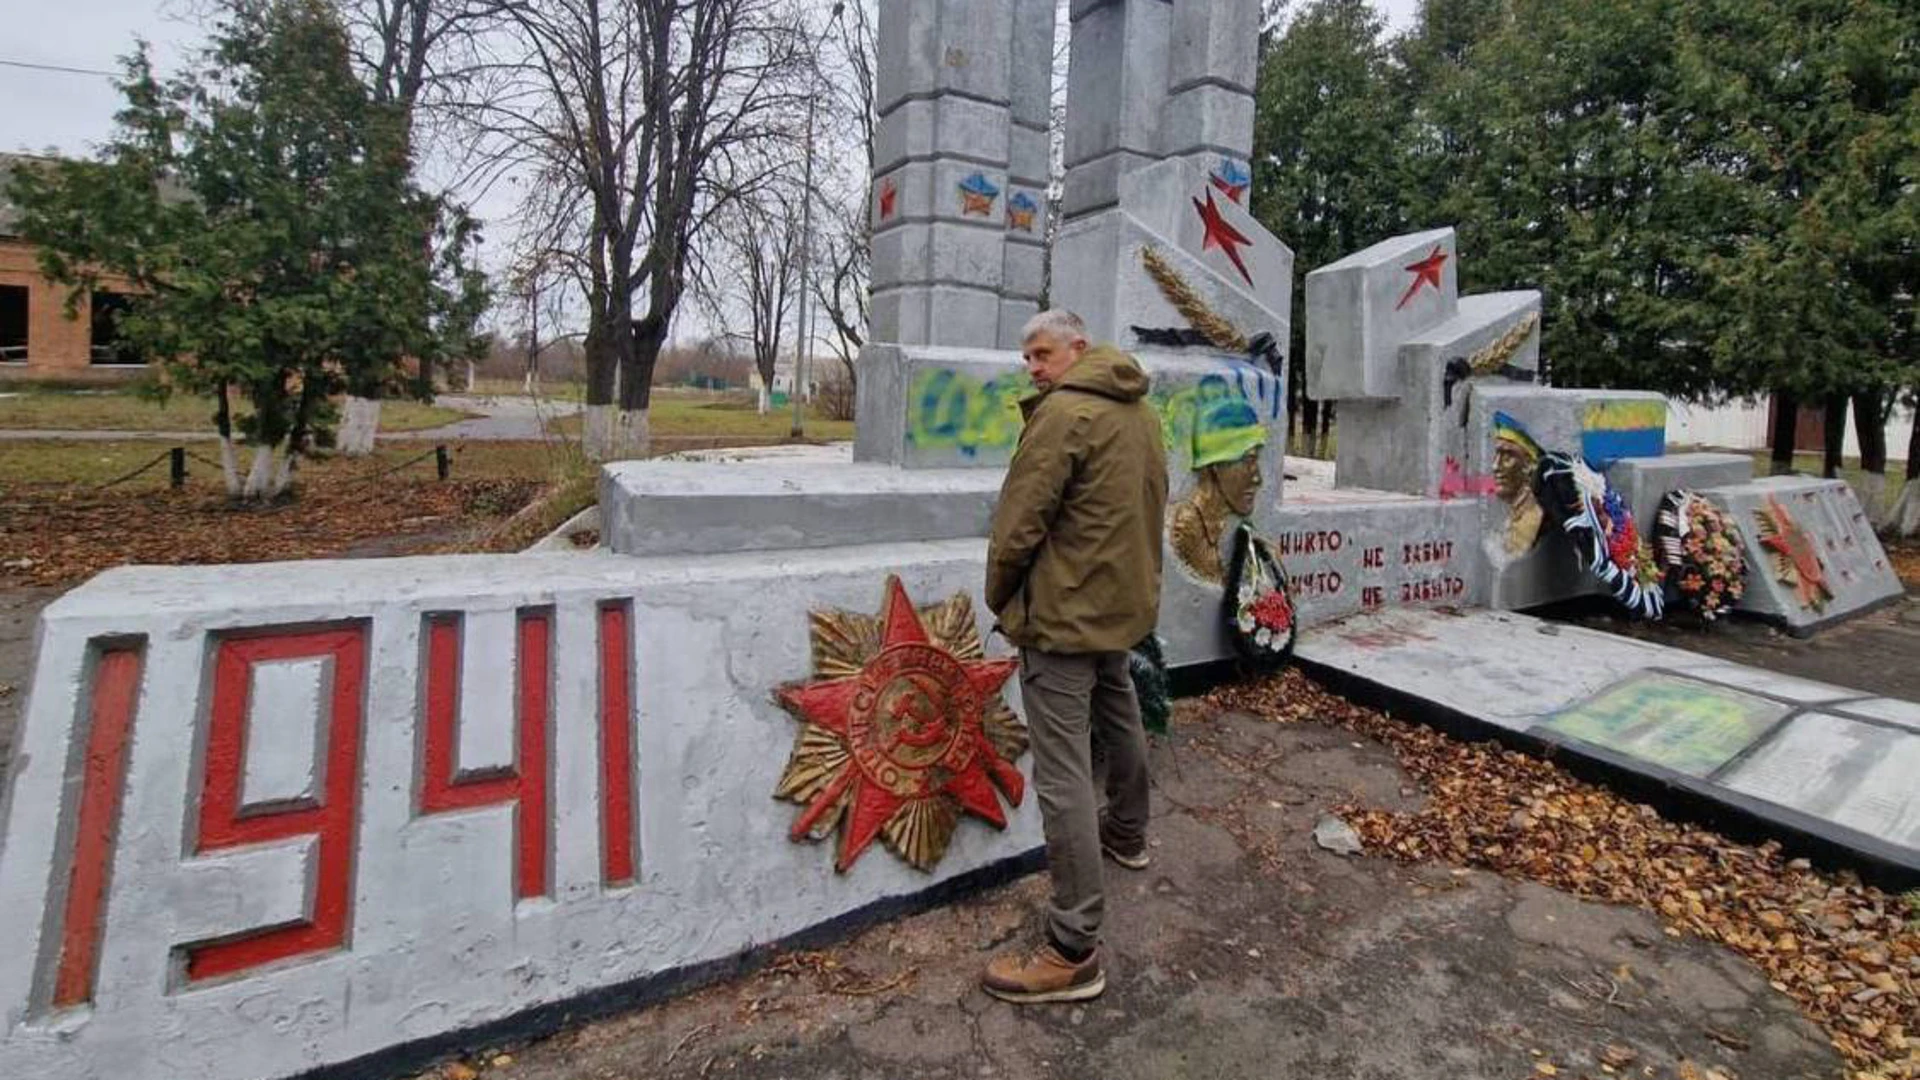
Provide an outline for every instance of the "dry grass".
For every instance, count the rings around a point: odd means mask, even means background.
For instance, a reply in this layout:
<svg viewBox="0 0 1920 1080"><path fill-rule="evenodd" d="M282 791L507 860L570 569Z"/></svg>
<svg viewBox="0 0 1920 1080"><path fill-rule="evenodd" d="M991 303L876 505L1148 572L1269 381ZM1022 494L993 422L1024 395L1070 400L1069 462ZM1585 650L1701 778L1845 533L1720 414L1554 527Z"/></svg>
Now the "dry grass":
<svg viewBox="0 0 1920 1080"><path fill-rule="evenodd" d="M45 440L0 441L0 492L39 487L85 489L106 483L168 454L167 444L150 440L79 441ZM579 458L576 449L557 442L473 442L451 443L451 479L546 479L573 471ZM426 455L395 474L401 482L435 476L431 445L420 443L394 443L377 446L373 454L364 458L325 457L300 463L297 484L318 488L345 484ZM215 442L190 442L186 492L223 493ZM164 460L146 472L107 490L124 495L168 490L168 468Z"/></svg>
<svg viewBox="0 0 1920 1080"><path fill-rule="evenodd" d="M215 404L211 398L176 396L163 403L145 399L130 390L106 391L31 391L12 397L0 397L0 430L212 432ZM425 430L450 424L473 415L458 410L415 402L395 401L382 405L380 430L393 432ZM249 412L236 402L240 414Z"/></svg>

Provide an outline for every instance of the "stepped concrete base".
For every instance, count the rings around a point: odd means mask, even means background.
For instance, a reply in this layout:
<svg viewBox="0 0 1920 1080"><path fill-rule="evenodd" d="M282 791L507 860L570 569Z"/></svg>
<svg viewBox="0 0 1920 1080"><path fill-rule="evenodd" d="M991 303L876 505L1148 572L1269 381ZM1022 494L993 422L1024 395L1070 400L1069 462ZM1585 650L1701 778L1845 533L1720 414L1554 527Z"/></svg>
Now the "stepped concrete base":
<svg viewBox="0 0 1920 1080"><path fill-rule="evenodd" d="M999 469L906 470L870 463L821 464L805 461L754 460L738 462L633 461L608 465L602 472L600 495L606 544L615 554L666 555L832 547L850 545L986 537L1003 474Z"/></svg>
<svg viewBox="0 0 1920 1080"><path fill-rule="evenodd" d="M1781 622L1791 633L1804 634L1903 596L1904 589L1854 492L1843 480L1781 475L1702 490L1702 494L1728 513L1742 533L1749 569L1746 592L1736 610ZM1768 524L1779 526L1778 542L1786 551L1777 550L1766 538Z"/></svg>
<svg viewBox="0 0 1920 1080"><path fill-rule="evenodd" d="M1777 674L1658 645L1509 612L1383 611L1307 630L1296 647L1300 660L1349 690L1474 734L1495 734L1542 752L1601 767L1615 784L1647 795L1679 793L1708 816L1729 815L1857 861L1895 888L1920 882L1920 705Z"/></svg>
<svg viewBox="0 0 1920 1080"><path fill-rule="evenodd" d="M1620 459L1607 473L1609 480L1627 502L1642 535L1651 537L1660 502L1669 493L1678 489L1701 490L1705 488L1744 483L1753 477L1753 461L1750 456L1736 453L1689 452L1653 457Z"/></svg>

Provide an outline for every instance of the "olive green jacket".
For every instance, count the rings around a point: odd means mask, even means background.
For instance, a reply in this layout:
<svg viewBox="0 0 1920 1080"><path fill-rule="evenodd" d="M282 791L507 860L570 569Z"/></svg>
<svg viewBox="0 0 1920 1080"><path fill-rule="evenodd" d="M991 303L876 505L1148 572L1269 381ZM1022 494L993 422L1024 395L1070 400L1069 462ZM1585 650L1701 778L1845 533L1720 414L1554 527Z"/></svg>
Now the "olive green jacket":
<svg viewBox="0 0 1920 1080"><path fill-rule="evenodd" d="M1108 345L1090 348L1054 388L1021 402L1025 423L993 516L985 597L1007 639L1017 645L1060 654L1127 650L1142 640L1156 626L1160 597L1167 474L1161 422L1146 397L1149 377L1130 356Z"/></svg>

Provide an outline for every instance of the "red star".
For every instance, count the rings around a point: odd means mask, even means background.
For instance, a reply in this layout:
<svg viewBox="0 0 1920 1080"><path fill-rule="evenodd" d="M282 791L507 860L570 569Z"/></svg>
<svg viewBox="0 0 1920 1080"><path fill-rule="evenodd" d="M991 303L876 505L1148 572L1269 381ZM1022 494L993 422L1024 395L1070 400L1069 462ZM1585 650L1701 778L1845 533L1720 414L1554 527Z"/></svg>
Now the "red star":
<svg viewBox="0 0 1920 1080"><path fill-rule="evenodd" d="M889 218L894 214L897 191L894 181L890 179L883 183L879 195L879 211L882 221Z"/></svg>
<svg viewBox="0 0 1920 1080"><path fill-rule="evenodd" d="M1448 257L1441 245L1435 245L1431 253L1425 258L1403 268L1416 275L1413 281L1396 304L1396 310L1403 308L1420 289L1423 284L1429 283L1438 291L1442 285L1441 277L1442 267Z"/></svg>
<svg viewBox="0 0 1920 1080"><path fill-rule="evenodd" d="M1211 190L1208 190L1204 204L1196 197L1192 201L1201 218L1204 227L1203 250L1217 248L1225 254L1248 285L1252 285L1251 277L1242 259L1238 246L1253 243L1250 239L1239 231L1221 216Z"/></svg>
<svg viewBox="0 0 1920 1080"><path fill-rule="evenodd" d="M898 578L889 576L880 621L880 651L855 675L788 686L777 692L779 702L796 716L839 742L845 752L838 769L810 800L789 831L793 840L803 840L827 817L845 806L835 867L844 873L898 813L913 812L915 803L945 797L1000 829L1008 824L995 787L1015 806L1023 799L1024 780L1018 769L997 753L986 734L982 715L1018 665L1012 660L962 660L930 638Z"/></svg>

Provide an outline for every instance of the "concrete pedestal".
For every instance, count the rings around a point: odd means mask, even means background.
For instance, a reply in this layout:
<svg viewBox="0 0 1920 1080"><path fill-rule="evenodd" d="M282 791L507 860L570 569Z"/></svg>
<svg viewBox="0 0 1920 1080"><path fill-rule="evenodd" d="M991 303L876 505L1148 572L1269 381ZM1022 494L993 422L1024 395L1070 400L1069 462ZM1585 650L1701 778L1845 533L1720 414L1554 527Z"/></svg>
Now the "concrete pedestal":
<svg viewBox="0 0 1920 1080"><path fill-rule="evenodd" d="M1779 621L1792 632L1802 634L1904 595L1904 589L1855 494L1844 481L1782 475L1701 490L1701 494L1730 515L1742 533L1749 571L1745 595L1736 610Z"/></svg>

